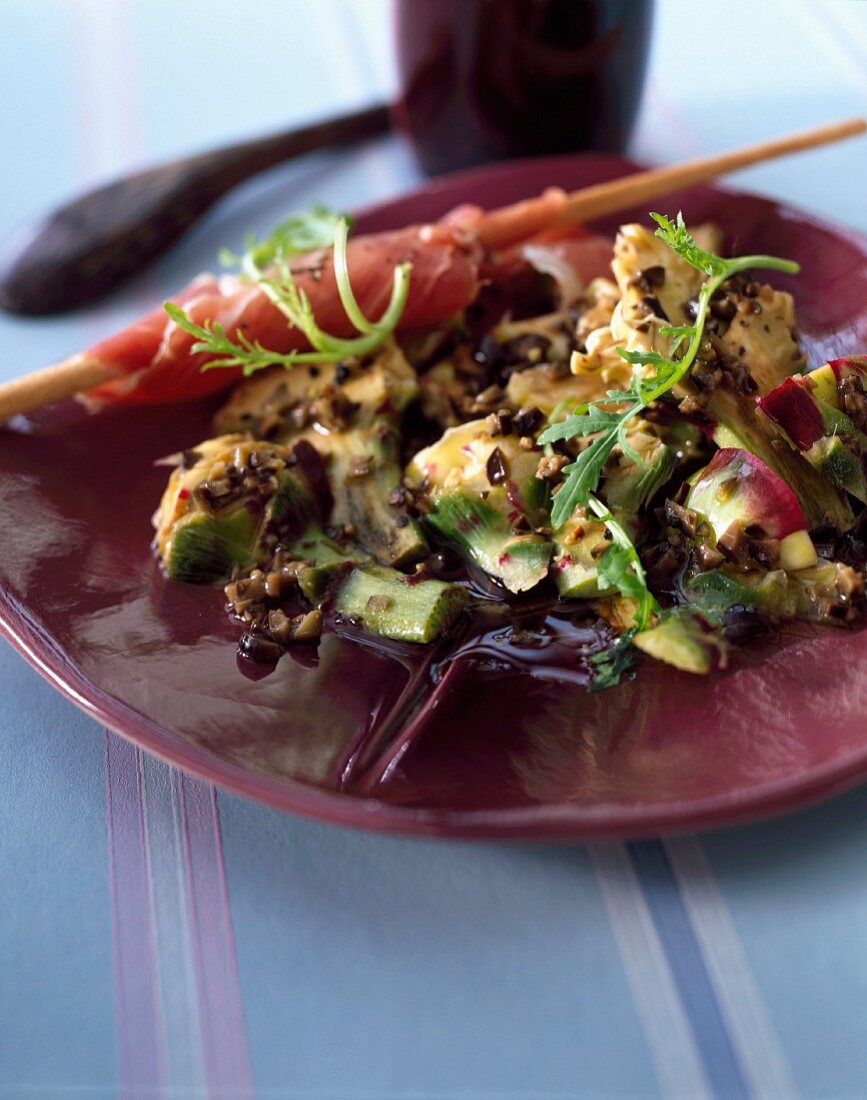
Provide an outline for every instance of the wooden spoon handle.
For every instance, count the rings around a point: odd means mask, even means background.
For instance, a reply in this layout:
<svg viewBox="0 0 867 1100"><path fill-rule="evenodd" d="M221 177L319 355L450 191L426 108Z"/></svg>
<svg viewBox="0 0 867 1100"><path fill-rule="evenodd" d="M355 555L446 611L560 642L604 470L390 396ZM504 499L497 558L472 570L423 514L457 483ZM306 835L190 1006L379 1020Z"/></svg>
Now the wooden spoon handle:
<svg viewBox="0 0 867 1100"><path fill-rule="evenodd" d="M18 236L0 264L0 308L20 314L52 314L89 303L118 287L158 258L231 188L259 171L314 150L365 140L388 131L390 124L389 106L379 105L268 137L193 156L133 174L77 198Z"/></svg>

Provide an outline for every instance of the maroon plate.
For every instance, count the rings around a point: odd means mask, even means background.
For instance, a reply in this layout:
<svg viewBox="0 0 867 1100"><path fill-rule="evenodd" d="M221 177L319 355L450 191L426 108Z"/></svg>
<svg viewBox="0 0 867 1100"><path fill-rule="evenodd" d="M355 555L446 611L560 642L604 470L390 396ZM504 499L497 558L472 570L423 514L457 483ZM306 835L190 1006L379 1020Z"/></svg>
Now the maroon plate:
<svg viewBox="0 0 867 1100"><path fill-rule="evenodd" d="M244 674L234 653L238 631L224 615L218 591L165 583L149 556L150 518L167 476L152 461L208 435L209 405L159 409L119 410L93 418L62 411L27 430L0 435L0 523L4 532L0 571L0 618L5 635L48 679L90 714L147 749L240 794L281 808L343 824L414 834L517 837L633 836L730 822L793 808L867 778L867 632L788 631L767 648L737 654L728 670L703 680L647 662L633 683L596 695L539 661L530 671L505 674L494 642L486 660L455 659L434 691L418 657L361 647L331 635L324 639L317 657L287 655L268 676ZM780 254L803 263L799 278L776 280L793 288L811 363L867 347L867 239L766 199L713 188L698 188L664 202L666 211L682 208L690 224L711 217L725 228L734 251ZM557 184L571 189L620 174L629 167L615 158L576 157L525 162L454 175L366 212L358 224L362 232L431 219L464 200L495 207Z"/></svg>

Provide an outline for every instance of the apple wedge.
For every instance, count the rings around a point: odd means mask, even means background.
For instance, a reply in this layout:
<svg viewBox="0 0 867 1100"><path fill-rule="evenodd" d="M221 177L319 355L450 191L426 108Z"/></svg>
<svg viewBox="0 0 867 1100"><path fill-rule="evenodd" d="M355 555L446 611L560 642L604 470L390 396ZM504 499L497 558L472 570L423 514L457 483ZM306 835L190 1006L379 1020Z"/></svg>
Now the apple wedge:
<svg viewBox="0 0 867 1100"><path fill-rule="evenodd" d="M790 572L815 565L817 558L802 508L790 487L757 457L742 449L725 448L718 451L708 465L694 477L685 504L707 524L716 549L730 560L741 562L760 553L762 563L770 567L776 566Z"/></svg>
<svg viewBox="0 0 867 1100"><path fill-rule="evenodd" d="M831 361L805 375L790 377L757 402L761 412L772 421L783 436L820 472L837 486L867 504L867 477L865 471L867 450L867 356L848 356Z"/></svg>

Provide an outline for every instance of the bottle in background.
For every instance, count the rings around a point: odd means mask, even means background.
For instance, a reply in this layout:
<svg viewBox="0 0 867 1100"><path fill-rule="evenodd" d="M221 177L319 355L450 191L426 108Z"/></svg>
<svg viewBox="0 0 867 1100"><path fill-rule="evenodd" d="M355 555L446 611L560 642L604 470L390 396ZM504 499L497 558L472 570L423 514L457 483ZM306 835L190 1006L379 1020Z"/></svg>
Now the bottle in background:
<svg viewBox="0 0 867 1100"><path fill-rule="evenodd" d="M394 0L397 58L401 92L400 118L414 145L423 170L431 174L485 162L525 156L590 150L623 151L636 115L645 74L654 0Z"/></svg>

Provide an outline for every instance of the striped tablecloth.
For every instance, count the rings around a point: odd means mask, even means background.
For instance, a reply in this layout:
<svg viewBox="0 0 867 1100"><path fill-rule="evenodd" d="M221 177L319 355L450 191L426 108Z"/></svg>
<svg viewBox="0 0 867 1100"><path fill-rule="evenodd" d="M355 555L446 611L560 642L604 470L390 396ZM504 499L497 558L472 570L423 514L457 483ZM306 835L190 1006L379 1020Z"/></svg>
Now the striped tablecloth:
<svg viewBox="0 0 867 1100"><path fill-rule="evenodd" d="M580 1097L864 1097L867 1089L867 789L787 819L698 838L585 847L440 843L384 838L307 823L214 791L101 730L3 645L0 659L0 1096L279 1097L319 1100L563 1100ZM83 185L126 167L366 102L394 88L388 7L384 0L214 0L5 0L0 9L0 233ZM867 108L867 3L854 0L660 0L649 89L631 152L650 161L689 156L860 112ZM5 377L52 361L139 312L142 304L212 262L214 248L317 198L343 208L398 192L419 178L404 146L387 139L360 152L316 156L251 182L146 279L105 306L59 321L0 320ZM864 145L828 150L746 172L738 182L867 229Z"/></svg>

